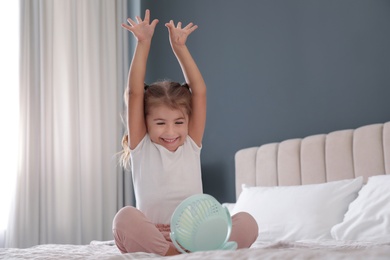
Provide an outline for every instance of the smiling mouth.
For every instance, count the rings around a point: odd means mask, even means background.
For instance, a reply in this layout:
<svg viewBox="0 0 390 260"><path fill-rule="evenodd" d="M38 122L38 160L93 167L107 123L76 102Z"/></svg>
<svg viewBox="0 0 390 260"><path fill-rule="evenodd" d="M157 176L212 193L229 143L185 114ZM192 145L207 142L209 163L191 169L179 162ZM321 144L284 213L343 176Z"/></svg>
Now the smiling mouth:
<svg viewBox="0 0 390 260"><path fill-rule="evenodd" d="M175 138L161 138L164 142L169 143L174 143L178 138L179 137Z"/></svg>

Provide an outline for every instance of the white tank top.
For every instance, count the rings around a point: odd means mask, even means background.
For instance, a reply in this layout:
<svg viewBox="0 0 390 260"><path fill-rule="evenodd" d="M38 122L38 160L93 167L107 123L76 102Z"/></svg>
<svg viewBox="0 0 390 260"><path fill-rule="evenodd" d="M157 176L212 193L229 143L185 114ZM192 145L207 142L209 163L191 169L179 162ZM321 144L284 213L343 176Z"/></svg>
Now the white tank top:
<svg viewBox="0 0 390 260"><path fill-rule="evenodd" d="M131 151L131 167L137 208L144 213L149 220L156 224L170 224L171 216L180 202L192 195L202 193L202 187L200 157L201 149L188 135L183 145L179 147L174 153L161 146L152 142L147 133L135 149Z"/></svg>

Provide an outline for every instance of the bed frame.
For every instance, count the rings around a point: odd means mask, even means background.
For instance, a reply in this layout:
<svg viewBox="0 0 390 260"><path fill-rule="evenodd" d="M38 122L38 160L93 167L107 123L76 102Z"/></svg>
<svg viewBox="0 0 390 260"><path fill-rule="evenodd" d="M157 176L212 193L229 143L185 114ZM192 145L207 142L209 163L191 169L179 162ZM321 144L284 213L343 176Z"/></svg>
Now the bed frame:
<svg viewBox="0 0 390 260"><path fill-rule="evenodd" d="M354 129L334 131L328 134L313 135L300 139L291 139L276 143L265 144L258 147L246 148L238 151L235 155L236 187L236 199L242 191L242 183L251 186L282 186L312 184L354 178L362 175L366 183L368 177L375 175L390 174L390 122L378 124L371 124Z"/></svg>

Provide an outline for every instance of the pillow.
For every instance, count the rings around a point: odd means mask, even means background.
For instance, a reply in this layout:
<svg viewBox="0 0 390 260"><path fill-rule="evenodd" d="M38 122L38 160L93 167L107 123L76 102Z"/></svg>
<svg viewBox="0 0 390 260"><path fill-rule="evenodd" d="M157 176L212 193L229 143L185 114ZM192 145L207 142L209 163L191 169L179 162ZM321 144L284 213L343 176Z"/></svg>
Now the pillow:
<svg viewBox="0 0 390 260"><path fill-rule="evenodd" d="M358 192L361 187L364 179L360 177L355 179L330 182L328 183L297 186L259 187L248 187L243 184L243 190L238 199L232 213L234 214L242 211L250 213L257 221L259 228L259 235L258 240L264 241L287 240L298 241L296 240L312 239L316 240L325 239L332 239L330 232L331 228L336 224L342 222L344 214L347 212L348 206L357 196Z"/></svg>
<svg viewBox="0 0 390 260"><path fill-rule="evenodd" d="M332 238L339 240L352 240L359 241L382 242L390 242L390 175L382 175L380 176L374 176L369 178L367 183L360 191L356 200L351 203L342 223L335 225L331 230Z"/></svg>

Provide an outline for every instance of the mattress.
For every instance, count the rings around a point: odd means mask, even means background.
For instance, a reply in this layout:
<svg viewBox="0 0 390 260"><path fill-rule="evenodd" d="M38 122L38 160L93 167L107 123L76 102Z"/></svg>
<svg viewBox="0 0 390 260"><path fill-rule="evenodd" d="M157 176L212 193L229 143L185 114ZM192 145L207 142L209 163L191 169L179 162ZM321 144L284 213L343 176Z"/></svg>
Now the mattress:
<svg viewBox="0 0 390 260"><path fill-rule="evenodd" d="M135 253L121 254L112 241L106 242L98 242L94 241L87 245L59 245L51 244L35 246L30 248L22 249L10 248L4 249L0 249L0 259L94 259L177 259L261 259L265 260L270 259L331 259L335 260L340 259L389 259L390 255L390 243L380 243L346 242L330 240L328 241L300 241L290 242L286 241L268 242L257 241L248 249L243 249L232 251L219 251L221 250L198 252L168 257L163 257L153 254L139 252Z"/></svg>

